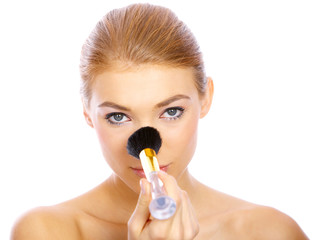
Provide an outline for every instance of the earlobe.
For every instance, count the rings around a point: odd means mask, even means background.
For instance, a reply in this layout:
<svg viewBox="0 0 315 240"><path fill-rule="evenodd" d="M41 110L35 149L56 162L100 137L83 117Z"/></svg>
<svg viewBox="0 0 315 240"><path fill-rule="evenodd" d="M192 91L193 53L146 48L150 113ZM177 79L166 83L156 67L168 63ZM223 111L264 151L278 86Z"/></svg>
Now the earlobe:
<svg viewBox="0 0 315 240"><path fill-rule="evenodd" d="M94 126L90 116L89 115L85 106L84 100L83 102L82 100L83 107L83 111L84 117L87 123L90 127L94 128Z"/></svg>
<svg viewBox="0 0 315 240"><path fill-rule="evenodd" d="M84 111L84 116L87 123L90 127L94 128L94 126L89 115L88 115L86 111Z"/></svg>
<svg viewBox="0 0 315 240"><path fill-rule="evenodd" d="M205 94L202 98L202 104L201 108L200 117L201 118L205 117L209 111L212 103L213 94L214 90L213 80L209 77L207 79L207 86Z"/></svg>

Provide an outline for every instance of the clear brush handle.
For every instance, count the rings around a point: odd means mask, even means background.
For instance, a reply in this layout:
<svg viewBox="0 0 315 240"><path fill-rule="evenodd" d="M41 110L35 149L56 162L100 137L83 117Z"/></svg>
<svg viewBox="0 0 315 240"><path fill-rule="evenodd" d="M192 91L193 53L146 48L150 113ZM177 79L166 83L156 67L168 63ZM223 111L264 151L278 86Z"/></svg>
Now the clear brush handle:
<svg viewBox="0 0 315 240"><path fill-rule="evenodd" d="M171 197L167 196L163 188L160 184L157 171L154 171L149 174L149 178L148 179L151 184L151 188L152 200L149 207L150 212L153 217L160 220L168 219L169 218L175 213L176 209L176 204L174 200Z"/></svg>

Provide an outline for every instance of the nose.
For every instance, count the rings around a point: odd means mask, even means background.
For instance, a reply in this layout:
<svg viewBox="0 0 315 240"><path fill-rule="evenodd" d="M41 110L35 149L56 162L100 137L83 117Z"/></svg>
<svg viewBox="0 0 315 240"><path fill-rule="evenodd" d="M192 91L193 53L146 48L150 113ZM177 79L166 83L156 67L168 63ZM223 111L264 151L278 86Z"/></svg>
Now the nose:
<svg viewBox="0 0 315 240"><path fill-rule="evenodd" d="M130 129L132 132L130 132L130 136L131 135L136 131L142 128L146 127L150 127L156 129L159 133L160 135L162 130L161 127L162 127L159 123L159 121L158 121L153 118L149 116L145 115L145 113L142 113L141 118L138 118L134 119L132 127L132 130Z"/></svg>
<svg viewBox="0 0 315 240"><path fill-rule="evenodd" d="M140 124L136 124L134 127L133 131L130 135L139 130L140 129L147 128L149 128L147 127L152 128L157 131L160 136L161 134L161 130L157 124L153 124L152 122L143 122Z"/></svg>
<svg viewBox="0 0 315 240"><path fill-rule="evenodd" d="M139 121L137 124L133 125L135 126L135 130L145 127L151 127L157 129L158 129L157 123L156 125L154 122L155 121L147 120L141 120L143 121Z"/></svg>
<svg viewBox="0 0 315 240"><path fill-rule="evenodd" d="M143 150L147 148L153 149L157 154L161 146L161 141L162 141L159 133L156 128L148 127L143 127L134 132L129 138L127 144L128 153L136 157L138 157L140 153Z"/></svg>

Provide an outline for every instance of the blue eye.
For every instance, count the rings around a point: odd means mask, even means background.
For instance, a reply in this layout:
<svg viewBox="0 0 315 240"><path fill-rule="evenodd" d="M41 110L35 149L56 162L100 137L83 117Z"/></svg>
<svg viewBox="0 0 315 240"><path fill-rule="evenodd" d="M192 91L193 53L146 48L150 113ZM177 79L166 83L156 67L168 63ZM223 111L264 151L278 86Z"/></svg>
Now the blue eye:
<svg viewBox="0 0 315 240"><path fill-rule="evenodd" d="M184 109L180 107L174 107L166 109L162 115L161 114L161 118L169 120L173 120L177 119L181 117L184 111Z"/></svg>
<svg viewBox="0 0 315 240"><path fill-rule="evenodd" d="M130 117L129 119L124 113L117 112L113 112L115 113L110 113L106 115L105 119L111 124L120 125L126 122L130 121Z"/></svg>

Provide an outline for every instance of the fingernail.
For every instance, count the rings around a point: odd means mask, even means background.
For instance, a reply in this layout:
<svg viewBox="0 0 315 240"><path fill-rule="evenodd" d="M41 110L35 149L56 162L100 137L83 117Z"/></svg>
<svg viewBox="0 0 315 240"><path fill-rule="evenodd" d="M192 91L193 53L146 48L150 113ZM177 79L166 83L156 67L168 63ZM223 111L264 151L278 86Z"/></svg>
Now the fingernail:
<svg viewBox="0 0 315 240"><path fill-rule="evenodd" d="M167 173L161 170L160 169L159 174L164 175L168 174Z"/></svg>
<svg viewBox="0 0 315 240"><path fill-rule="evenodd" d="M142 181L142 178L140 181L141 193L144 194L145 194L145 189L144 185Z"/></svg>

